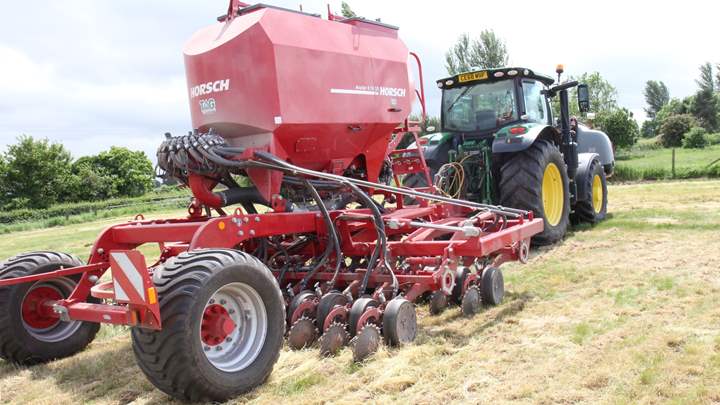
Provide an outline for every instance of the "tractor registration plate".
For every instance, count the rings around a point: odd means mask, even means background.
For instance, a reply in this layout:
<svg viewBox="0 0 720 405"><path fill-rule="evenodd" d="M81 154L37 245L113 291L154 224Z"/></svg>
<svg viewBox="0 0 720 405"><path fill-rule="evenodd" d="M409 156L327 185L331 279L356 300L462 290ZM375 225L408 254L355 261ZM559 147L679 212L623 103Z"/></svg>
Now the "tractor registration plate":
<svg viewBox="0 0 720 405"><path fill-rule="evenodd" d="M458 78L458 82L462 83L465 82L477 80L483 80L488 78L488 74L485 70L480 72L476 72L470 73L460 74Z"/></svg>

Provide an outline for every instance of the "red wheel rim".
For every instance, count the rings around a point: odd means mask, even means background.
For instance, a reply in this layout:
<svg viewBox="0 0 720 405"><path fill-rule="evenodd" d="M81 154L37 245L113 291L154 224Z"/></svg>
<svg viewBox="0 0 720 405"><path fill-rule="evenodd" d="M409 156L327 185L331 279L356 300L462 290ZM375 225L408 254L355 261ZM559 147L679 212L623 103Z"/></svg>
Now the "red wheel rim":
<svg viewBox="0 0 720 405"><path fill-rule="evenodd" d="M49 303L63 299L62 294L55 288L48 286L38 286L30 290L26 295L21 306L21 311L24 322L31 328L36 329L47 329L56 325L60 320L53 311Z"/></svg>
<svg viewBox="0 0 720 405"><path fill-rule="evenodd" d="M216 346L223 342L232 332L236 326L229 313L224 306L217 304L212 304L204 310L201 326L201 338L203 342L209 346Z"/></svg>

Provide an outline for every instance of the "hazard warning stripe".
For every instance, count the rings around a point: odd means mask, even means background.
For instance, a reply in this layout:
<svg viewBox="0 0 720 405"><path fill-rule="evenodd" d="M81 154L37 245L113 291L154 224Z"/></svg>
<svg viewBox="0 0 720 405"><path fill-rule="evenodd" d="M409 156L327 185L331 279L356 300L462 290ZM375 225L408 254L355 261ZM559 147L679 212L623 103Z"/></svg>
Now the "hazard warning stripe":
<svg viewBox="0 0 720 405"><path fill-rule="evenodd" d="M111 252L111 255L117 265L113 270L114 286L116 299L131 302L145 302L146 298L143 277L137 268L126 254L122 252Z"/></svg>

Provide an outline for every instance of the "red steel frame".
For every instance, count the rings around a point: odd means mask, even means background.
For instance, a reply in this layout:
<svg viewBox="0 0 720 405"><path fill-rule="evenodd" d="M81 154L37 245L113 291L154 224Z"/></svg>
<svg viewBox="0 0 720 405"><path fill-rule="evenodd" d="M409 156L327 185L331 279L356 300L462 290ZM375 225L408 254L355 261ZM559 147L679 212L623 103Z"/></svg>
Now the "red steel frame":
<svg viewBox="0 0 720 405"><path fill-rule="evenodd" d="M97 282L109 268L113 268L111 252L132 252L136 259L143 256L133 249L145 244L155 243L160 246L161 254L159 262L148 267L143 260L139 267L146 273L148 282L154 268L169 258L185 251L206 248L237 248L257 238L301 234L326 235L326 224L317 212L279 212L247 215L238 210L232 215L208 218L192 215L185 219L159 220L137 220L109 227L102 233L93 246L88 265L20 278L0 280L0 286L31 282L78 274L83 274L71 297L52 303L58 318L136 326L159 329L161 325L157 301L131 300L125 303L105 304L87 303L88 294L98 298L113 299L115 295L110 284ZM392 258L402 257L408 266L396 270L397 278L406 297L411 300L426 292L442 288L442 276L460 266L467 266L482 258L496 266L507 260L518 260L522 243L528 243L530 237L543 229L542 219L519 218L497 223L492 214L478 215L467 222L469 209L443 204L433 204L422 207L416 206L391 210L382 217L387 222L388 250ZM331 217L337 223L344 256L366 256L374 249L376 242L369 209L331 211ZM409 222L415 220L422 220L432 224L456 226L462 223L483 229L478 236L466 236L462 233L423 228L413 228ZM364 274L364 269L353 272L339 272L338 286L356 285ZM370 287L377 287L392 280L388 274L377 272L370 277ZM319 271L313 278L314 282L332 279L334 263L329 263L326 269ZM282 288L305 277L306 272L286 272ZM437 240L443 233L450 237L445 240ZM324 246L315 246L315 251L320 251ZM153 289L152 284L146 285L148 289Z"/></svg>

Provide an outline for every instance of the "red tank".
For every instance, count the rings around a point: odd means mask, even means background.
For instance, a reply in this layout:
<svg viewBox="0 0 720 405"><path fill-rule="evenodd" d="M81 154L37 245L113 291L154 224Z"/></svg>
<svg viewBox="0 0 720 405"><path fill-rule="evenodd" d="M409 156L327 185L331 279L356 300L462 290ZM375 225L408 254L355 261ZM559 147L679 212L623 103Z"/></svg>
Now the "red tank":
<svg viewBox="0 0 720 405"><path fill-rule="evenodd" d="M316 15L262 5L239 8L236 16L200 30L186 44L184 51L193 127L203 131L212 128L234 146L263 148L301 167L341 174L354 161L366 165L368 180L376 182L393 131L410 113L415 91L409 78L408 49L398 37L397 28L377 22L360 19L349 19L338 21L325 20ZM261 184L264 180L249 173L264 195L270 192ZM275 193L277 184L270 187Z"/></svg>

